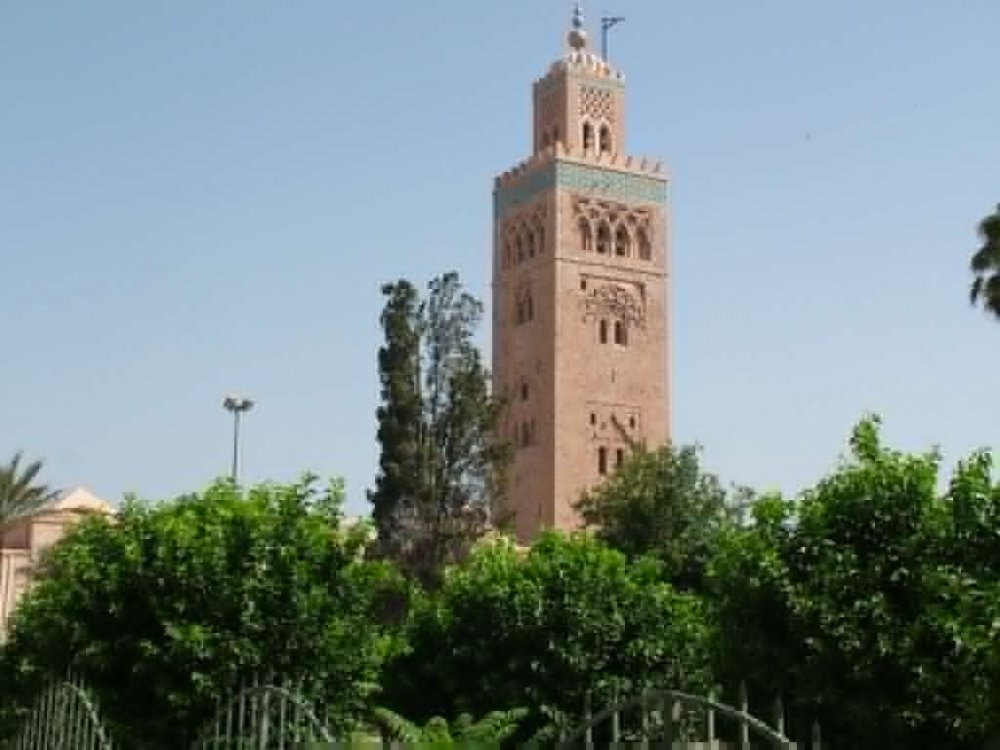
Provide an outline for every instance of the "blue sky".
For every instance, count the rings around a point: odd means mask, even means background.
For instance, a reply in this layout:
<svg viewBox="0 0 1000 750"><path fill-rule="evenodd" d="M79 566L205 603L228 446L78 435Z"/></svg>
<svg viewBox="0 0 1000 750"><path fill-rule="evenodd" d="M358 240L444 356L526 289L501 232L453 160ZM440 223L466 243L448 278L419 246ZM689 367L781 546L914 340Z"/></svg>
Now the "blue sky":
<svg viewBox="0 0 1000 750"><path fill-rule="evenodd" d="M84 485L113 501L129 490L154 499L198 488L228 470L231 424L219 401L231 389L252 394L260 403L245 421L245 479L290 479L306 469L347 478L351 511L361 512L375 473L379 284L403 276L420 281L452 267L485 299L488 291L492 177L527 155L531 83L561 51L570 3L563 0L300 2L0 2L0 314L6 353L0 364L0 458L20 449L47 461L46 478L56 486ZM868 410L884 415L886 438L906 450L940 445L950 461L979 446L999 446L995 377L1000 368L1000 325L967 306L968 259L976 244L975 224L1000 201L999 3L994 0L843 0L839 3L620 0L587 8L591 23L606 9L628 16L613 38L612 55L629 80L629 151L664 157L672 170L674 435L705 445L707 464L727 480L795 493L833 467L853 423Z"/></svg>

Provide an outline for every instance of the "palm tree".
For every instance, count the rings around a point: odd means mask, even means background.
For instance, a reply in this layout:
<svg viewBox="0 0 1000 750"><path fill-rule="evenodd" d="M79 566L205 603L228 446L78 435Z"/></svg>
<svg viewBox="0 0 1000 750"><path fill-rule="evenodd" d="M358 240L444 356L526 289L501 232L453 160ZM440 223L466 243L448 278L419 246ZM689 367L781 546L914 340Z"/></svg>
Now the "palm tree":
<svg viewBox="0 0 1000 750"><path fill-rule="evenodd" d="M979 232L984 244L972 257L970 267L975 276L970 291L970 300L973 305L981 303L984 309L1000 319L1000 204L996 212L986 217L980 224Z"/></svg>
<svg viewBox="0 0 1000 750"><path fill-rule="evenodd" d="M17 518L38 508L57 497L59 493L43 484L34 483L43 465L42 461L35 461L21 467L22 452L17 452L7 465L0 466L0 529Z"/></svg>

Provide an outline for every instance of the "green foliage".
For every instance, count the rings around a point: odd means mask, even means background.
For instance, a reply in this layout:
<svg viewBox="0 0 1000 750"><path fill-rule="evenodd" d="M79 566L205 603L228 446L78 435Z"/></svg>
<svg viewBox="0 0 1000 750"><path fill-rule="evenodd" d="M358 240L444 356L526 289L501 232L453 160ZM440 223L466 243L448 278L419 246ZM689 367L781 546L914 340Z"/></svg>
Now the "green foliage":
<svg viewBox="0 0 1000 750"><path fill-rule="evenodd" d="M18 517L35 510L58 497L58 492L51 490L43 484L37 483L36 479L43 466L42 461L33 461L21 467L22 453L18 452L6 465L0 466L0 529Z"/></svg>
<svg viewBox="0 0 1000 750"><path fill-rule="evenodd" d="M705 569L718 537L728 522L727 494L716 476L701 470L697 448L690 446L677 448L667 445L653 451L639 450L606 481L584 495L577 506L585 525L596 528L596 536L632 558L649 555L663 562L666 579L681 589L701 589Z"/></svg>
<svg viewBox="0 0 1000 750"><path fill-rule="evenodd" d="M960 465L945 496L938 495L938 454L908 455L882 446L877 419L867 419L854 430L851 458L794 503L774 497L758 505L755 525L726 534L711 568L721 630L720 661L723 670L744 669L755 685L778 690L822 715L825 733L847 746L963 748L981 743L990 729L992 700L1000 686L994 660L1000 627L997 562L1000 551L1000 489L992 482L988 455L979 453Z"/></svg>
<svg viewBox="0 0 1000 750"><path fill-rule="evenodd" d="M364 538L339 528L342 486L337 483L320 492L309 478L298 484L257 486L244 493L230 482L219 483L200 493L151 507L130 502L115 520L87 519L53 549L42 566L40 583L28 594L15 615L13 633L2 651L0 703L8 714L34 696L42 680L73 670L93 689L118 736L129 747L182 747L211 715L217 701L251 673L270 672L286 677L304 675L319 686L316 700L333 708L333 721L343 723L363 709L377 685L380 667L394 641L374 618L382 595L398 584L388 568L361 561Z"/></svg>
<svg viewBox="0 0 1000 750"><path fill-rule="evenodd" d="M521 552L504 540L478 547L466 566L450 568L439 591L418 603L410 627L410 651L392 666L387 677L387 697L394 709L425 719L435 715L479 714L528 705L533 712L525 728L537 729L550 722L558 724L581 715L589 692L595 707L652 686L686 687L696 692L708 689L709 627L702 603L693 596L676 593L661 577L655 561L630 562L621 554L586 536L568 538L545 534L527 553Z"/></svg>
<svg viewBox="0 0 1000 750"><path fill-rule="evenodd" d="M478 747L498 747L517 732L519 724L529 712L522 708L505 711L494 711L476 723L470 714L461 714L451 726L441 717L432 718L422 727L385 708L377 708L374 713L375 722L383 731L389 741L428 748L449 748L457 746Z"/></svg>
<svg viewBox="0 0 1000 750"><path fill-rule="evenodd" d="M1000 319L1000 205L997 211L985 218L980 224L979 231L983 244L974 254L970 262L970 268L975 277L970 288L970 300L973 305L980 303L986 311Z"/></svg>
<svg viewBox="0 0 1000 750"><path fill-rule="evenodd" d="M381 451L380 466L375 489L370 494L381 552L425 584L434 584L444 564L462 559L472 544L496 521L509 450L496 435L502 404L489 393L489 375L471 338L482 317L482 304L463 290L457 274L448 273L432 281L423 300L410 282L403 280L382 287L386 300L381 320L386 342L378 354L383 401L377 413Z"/></svg>

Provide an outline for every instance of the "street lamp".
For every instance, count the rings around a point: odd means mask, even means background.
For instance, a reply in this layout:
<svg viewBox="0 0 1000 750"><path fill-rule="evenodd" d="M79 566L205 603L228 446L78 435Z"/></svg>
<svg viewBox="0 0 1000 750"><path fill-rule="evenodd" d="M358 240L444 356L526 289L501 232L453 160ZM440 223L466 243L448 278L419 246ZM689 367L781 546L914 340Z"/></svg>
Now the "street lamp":
<svg viewBox="0 0 1000 750"><path fill-rule="evenodd" d="M240 436L241 415L253 407L254 401L247 397L236 395L227 395L222 402L225 409L234 415L234 425L232 470L231 474L234 484L238 483L239 474Z"/></svg>

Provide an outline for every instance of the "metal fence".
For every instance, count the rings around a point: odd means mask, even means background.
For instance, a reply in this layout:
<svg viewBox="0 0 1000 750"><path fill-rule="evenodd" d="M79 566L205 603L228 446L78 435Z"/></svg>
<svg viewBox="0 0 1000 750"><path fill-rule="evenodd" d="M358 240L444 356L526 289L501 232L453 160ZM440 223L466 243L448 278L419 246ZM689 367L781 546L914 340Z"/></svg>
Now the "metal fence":
<svg viewBox="0 0 1000 750"><path fill-rule="evenodd" d="M573 731L563 735L558 746L562 748L622 746L646 748L651 745L677 750L748 750L752 748L767 748L775 750L801 750L808 745L809 750L822 750L822 741L819 723L813 722L807 743L794 743L785 733L785 710L780 697L773 704L773 724L752 715L749 710L749 699L745 685L740 685L739 708L719 702L712 697L702 697L678 691L652 689L593 713L589 704L585 708L583 722Z"/></svg>
<svg viewBox="0 0 1000 750"><path fill-rule="evenodd" d="M113 750L113 744L101 721L94 701L80 681L72 677L48 687L36 702L13 742L6 745L13 750L50 750L54 748L71 748L75 750Z"/></svg>
<svg viewBox="0 0 1000 750"><path fill-rule="evenodd" d="M195 750L264 750L308 747L314 744L319 747L321 743L328 745L337 741L326 723L319 718L313 705L306 697L305 683L301 681L285 680L275 683L274 679L261 682L256 676L251 684L241 687L234 696L218 704L214 717L202 731L195 745Z"/></svg>

